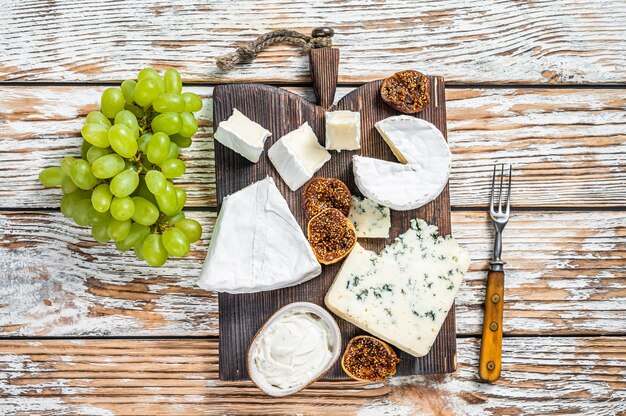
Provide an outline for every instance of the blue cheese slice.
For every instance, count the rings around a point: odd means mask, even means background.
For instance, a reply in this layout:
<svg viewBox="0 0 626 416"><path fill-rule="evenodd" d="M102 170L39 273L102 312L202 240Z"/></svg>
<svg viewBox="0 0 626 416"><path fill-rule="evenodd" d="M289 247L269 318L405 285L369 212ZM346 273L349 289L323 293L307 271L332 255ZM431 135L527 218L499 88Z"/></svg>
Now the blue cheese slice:
<svg viewBox="0 0 626 416"><path fill-rule="evenodd" d="M337 315L364 330L417 357L425 356L430 350L453 303L464 276L470 265L469 253L450 236L442 237L437 234L438 228L421 220L412 220L410 229L400 236L390 245L384 248L380 255L365 249L357 243L337 275L325 298L326 306Z"/></svg>
<svg viewBox="0 0 626 416"><path fill-rule="evenodd" d="M391 216L389 208L382 206L367 198L361 199L353 195L349 216L350 221L354 224L356 231L357 237L362 238L388 238L391 225Z"/></svg>

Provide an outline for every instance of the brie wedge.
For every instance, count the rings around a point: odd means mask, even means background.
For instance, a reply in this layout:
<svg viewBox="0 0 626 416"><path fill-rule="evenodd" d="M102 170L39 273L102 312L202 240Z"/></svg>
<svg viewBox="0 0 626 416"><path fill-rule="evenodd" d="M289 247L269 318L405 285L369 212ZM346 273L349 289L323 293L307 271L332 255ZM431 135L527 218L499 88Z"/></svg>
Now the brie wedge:
<svg viewBox="0 0 626 416"><path fill-rule="evenodd" d="M290 211L286 201L280 193L271 177L267 177L225 198L215 225L204 265L198 283L204 289L232 293L247 293L277 289L299 284L321 274L321 267L299 225Z"/></svg>
<svg viewBox="0 0 626 416"><path fill-rule="evenodd" d="M443 135L433 124L417 118L403 115L391 117L376 123L376 127L401 163L392 162L354 155L353 160L353 169L356 184L362 194L381 205L397 210L409 210L421 207L436 198L446 186L449 177L451 162L451 153Z"/></svg>
<svg viewBox="0 0 626 416"><path fill-rule="evenodd" d="M360 149L360 112L344 111L340 111L326 112L325 117L326 133L325 148L329 150L336 150L340 152L342 150L355 150Z"/></svg>
<svg viewBox="0 0 626 416"><path fill-rule="evenodd" d="M259 162L258 161L263 150L265 141L272 133L257 123L251 120L234 107L233 113L228 119L220 123L213 137L225 146L235 151L253 163Z"/></svg>
<svg viewBox="0 0 626 416"><path fill-rule="evenodd" d="M315 134L306 121L304 124L297 129L285 135L272 145L268 152L268 157L282 178L292 191L295 191L307 182L331 157L330 153L320 145Z"/></svg>
<svg viewBox="0 0 626 416"><path fill-rule="evenodd" d="M385 247L379 256L357 244L344 262L325 298L325 303L332 312L362 329L417 357L425 356L430 350L451 308L464 276L470 265L469 253L450 236L442 237L437 235L437 227L420 220L412 220L410 229L396 239L392 244Z"/></svg>

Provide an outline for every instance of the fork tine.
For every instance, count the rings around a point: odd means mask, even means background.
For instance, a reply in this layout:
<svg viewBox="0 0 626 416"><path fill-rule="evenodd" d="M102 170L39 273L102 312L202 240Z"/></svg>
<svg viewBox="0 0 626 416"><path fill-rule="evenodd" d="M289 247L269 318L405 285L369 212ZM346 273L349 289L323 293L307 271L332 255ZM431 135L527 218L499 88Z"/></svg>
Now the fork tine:
<svg viewBox="0 0 626 416"><path fill-rule="evenodd" d="M508 216L510 212L510 208L511 190L512 170L512 165L509 165L509 175L508 188L506 204L506 215Z"/></svg>
<svg viewBox="0 0 626 416"><path fill-rule="evenodd" d="M501 166L500 178L499 197L499 205L498 212L501 213L502 213L502 207L503 187L504 167L504 163L502 163Z"/></svg>
<svg viewBox="0 0 626 416"><path fill-rule="evenodd" d="M496 170L496 166L495 163L493 168L492 183L490 200L490 212L494 212L494 200L495 184Z"/></svg>

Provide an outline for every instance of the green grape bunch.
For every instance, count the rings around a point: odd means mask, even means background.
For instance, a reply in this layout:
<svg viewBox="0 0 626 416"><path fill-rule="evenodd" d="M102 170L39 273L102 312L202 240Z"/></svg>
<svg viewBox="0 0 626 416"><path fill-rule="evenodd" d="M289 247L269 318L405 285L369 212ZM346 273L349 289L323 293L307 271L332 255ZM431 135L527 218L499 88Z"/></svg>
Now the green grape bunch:
<svg viewBox="0 0 626 416"><path fill-rule="evenodd" d="M200 239L202 230L199 222L185 217L183 210L186 200L186 192L173 183L186 172L185 164L179 158L179 149L190 147L192 138L199 126L193 113L203 108L200 96L190 92L183 92L180 74L174 69L168 69L162 77L153 68L145 68L139 72L137 79L123 81L120 88L108 88L102 93L100 110L89 113L81 130L83 139L80 158L65 157L58 166L46 168L39 173L39 181L46 187L60 187L62 191L61 212L80 226L91 226L92 237L102 244L113 240L120 251L134 250L135 255L152 266L162 266L169 256L182 257L189 253L190 245Z"/></svg>

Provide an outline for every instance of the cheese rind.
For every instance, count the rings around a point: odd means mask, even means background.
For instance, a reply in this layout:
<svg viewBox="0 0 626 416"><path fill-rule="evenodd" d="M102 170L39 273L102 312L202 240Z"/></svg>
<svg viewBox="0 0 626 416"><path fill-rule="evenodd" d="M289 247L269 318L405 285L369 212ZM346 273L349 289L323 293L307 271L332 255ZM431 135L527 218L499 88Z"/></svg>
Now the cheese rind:
<svg viewBox="0 0 626 416"><path fill-rule="evenodd" d="M340 152L342 150L355 150L360 149L360 113L351 111L341 110L340 111L326 112L325 117L326 125L325 142L325 148L329 150L336 150Z"/></svg>
<svg viewBox="0 0 626 416"><path fill-rule="evenodd" d="M306 121L304 124L297 129L285 135L272 145L268 152L268 157L282 178L292 191L295 191L307 182L331 157L330 153L323 147L319 143L315 134Z"/></svg>
<svg viewBox="0 0 626 416"><path fill-rule="evenodd" d="M401 163L392 162L354 155L353 160L353 169L356 184L362 194L381 205L397 210L409 210L418 208L435 199L444 189L448 181L451 163L451 154L444 137L434 125L423 120L408 116L394 116L376 123L376 127Z"/></svg>
<svg viewBox="0 0 626 416"><path fill-rule="evenodd" d="M263 151L265 140L271 135L271 132L247 117L234 107L233 113L228 119L220 123L213 137L219 142L238 153L253 163L257 163Z"/></svg>
<svg viewBox="0 0 626 416"><path fill-rule="evenodd" d="M342 266L325 298L326 306L337 315L366 331L417 357L425 356L430 350L444 322L470 264L469 254L451 236L443 237L437 236L437 227L427 224L422 220L412 220L410 229L400 236L390 245L384 248L380 255L365 249L357 244Z"/></svg>
<svg viewBox="0 0 626 416"><path fill-rule="evenodd" d="M389 208L382 206L367 198L363 199L352 195L352 201L349 214L349 218L355 226L357 237L362 238L388 238L391 225L391 214Z"/></svg>
<svg viewBox="0 0 626 416"><path fill-rule="evenodd" d="M225 198L216 222L204 265L198 283L203 289L232 293L248 293L282 288L299 284L319 275L321 268L303 232L271 177L267 177Z"/></svg>

